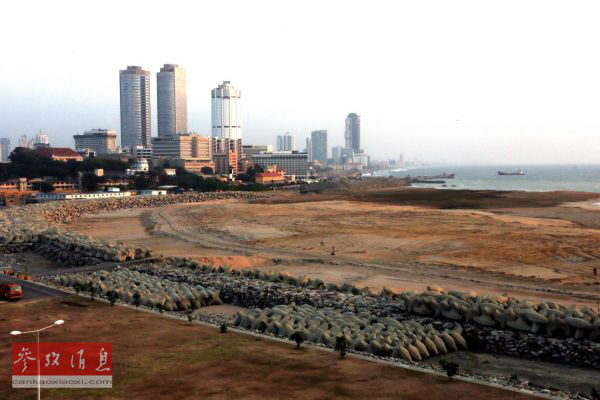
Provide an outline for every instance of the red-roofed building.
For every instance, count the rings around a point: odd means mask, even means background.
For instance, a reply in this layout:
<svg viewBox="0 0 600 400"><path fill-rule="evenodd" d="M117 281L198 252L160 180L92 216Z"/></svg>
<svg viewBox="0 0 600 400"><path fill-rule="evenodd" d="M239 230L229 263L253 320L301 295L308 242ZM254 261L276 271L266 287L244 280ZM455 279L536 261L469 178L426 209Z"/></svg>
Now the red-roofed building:
<svg viewBox="0 0 600 400"><path fill-rule="evenodd" d="M48 148L40 148L34 151L36 154L52 158L54 160L61 161L65 162L71 160L79 161L83 161L83 157L79 153L74 150L70 148L61 148L52 147Z"/></svg>
<svg viewBox="0 0 600 400"><path fill-rule="evenodd" d="M277 169L276 164L270 167L264 172L255 174L255 183L268 184L275 183L284 182L285 178L284 175L285 175L284 171Z"/></svg>

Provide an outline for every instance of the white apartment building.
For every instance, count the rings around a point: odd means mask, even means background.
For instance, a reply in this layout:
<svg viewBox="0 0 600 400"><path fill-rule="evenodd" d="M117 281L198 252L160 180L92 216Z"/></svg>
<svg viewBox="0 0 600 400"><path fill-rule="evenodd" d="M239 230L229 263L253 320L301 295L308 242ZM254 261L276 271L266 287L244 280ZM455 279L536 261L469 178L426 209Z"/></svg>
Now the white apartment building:
<svg viewBox="0 0 600 400"><path fill-rule="evenodd" d="M242 139L241 106L241 90L230 84L230 81L225 81L211 91L212 127L212 136L221 139Z"/></svg>
<svg viewBox="0 0 600 400"><path fill-rule="evenodd" d="M137 66L128 66L126 70L120 70L119 76L120 80L120 108L121 130L121 146L129 148L139 145L139 146L150 147L151 143L151 114L150 91L150 73Z"/></svg>

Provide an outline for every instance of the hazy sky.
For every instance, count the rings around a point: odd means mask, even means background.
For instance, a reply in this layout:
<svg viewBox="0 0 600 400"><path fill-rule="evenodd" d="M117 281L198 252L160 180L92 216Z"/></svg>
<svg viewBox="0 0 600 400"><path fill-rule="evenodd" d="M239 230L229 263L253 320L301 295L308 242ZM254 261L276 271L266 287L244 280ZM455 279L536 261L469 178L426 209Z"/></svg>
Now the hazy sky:
<svg viewBox="0 0 600 400"><path fill-rule="evenodd" d="M120 132L118 70L136 64L152 72L152 131L156 135L156 73L164 63L177 63L188 71L189 128L202 133L210 134L210 89L225 79L242 89L244 142L275 144L276 135L290 130L301 150L311 130L328 129L330 146L343 144L344 118L351 111L361 115L364 149L375 158L396 158L401 151L406 158L435 162L485 163L537 163L600 162L600 3L596 1L482 1L373 1L259 1L52 1L4 1L0 18L0 136L10 137L14 145L21 134L34 135L39 128L47 132L54 146L73 146L72 135L91 128L113 128Z"/></svg>

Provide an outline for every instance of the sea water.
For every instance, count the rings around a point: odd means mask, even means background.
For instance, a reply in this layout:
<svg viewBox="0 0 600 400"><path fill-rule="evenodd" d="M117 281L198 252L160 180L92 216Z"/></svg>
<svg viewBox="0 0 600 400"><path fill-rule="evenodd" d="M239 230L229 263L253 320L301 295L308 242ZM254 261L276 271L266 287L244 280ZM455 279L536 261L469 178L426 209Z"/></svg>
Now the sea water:
<svg viewBox="0 0 600 400"><path fill-rule="evenodd" d="M446 187L441 184L413 184L414 187L428 187L450 189L497 190L546 191L556 191L560 190L577 191L600 192L600 164L598 165L513 165L509 166L505 165L499 166L490 165L482 166L437 166L379 171L374 174L381 176L410 177L440 175L445 172L455 174L455 179L444 179ZM497 171L513 172L523 170L526 175L518 176L499 176Z"/></svg>

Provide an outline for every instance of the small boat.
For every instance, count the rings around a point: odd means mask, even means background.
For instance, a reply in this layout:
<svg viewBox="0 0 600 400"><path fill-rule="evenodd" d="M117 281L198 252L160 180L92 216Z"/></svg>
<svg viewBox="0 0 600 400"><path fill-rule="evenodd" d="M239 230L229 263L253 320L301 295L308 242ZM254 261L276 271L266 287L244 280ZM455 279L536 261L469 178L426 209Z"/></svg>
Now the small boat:
<svg viewBox="0 0 600 400"><path fill-rule="evenodd" d="M439 175L435 175L430 177L432 179L454 179L455 175L454 173L447 174L444 170L443 174Z"/></svg>
<svg viewBox="0 0 600 400"><path fill-rule="evenodd" d="M498 171L498 175L503 176L521 176L525 175L525 172L522 170L518 170L514 172L508 172Z"/></svg>

